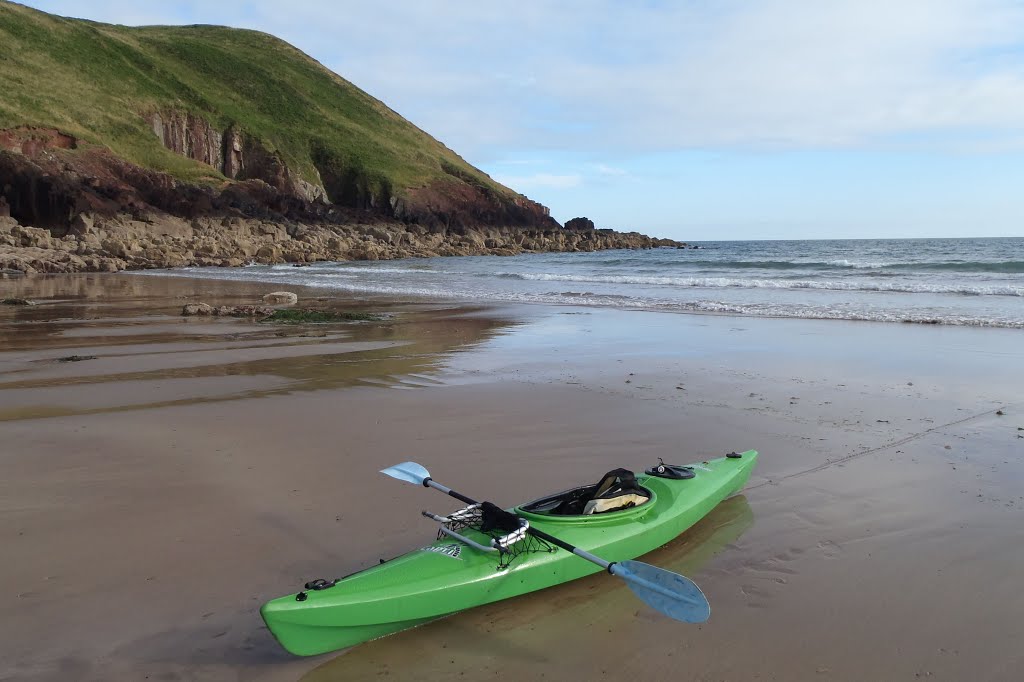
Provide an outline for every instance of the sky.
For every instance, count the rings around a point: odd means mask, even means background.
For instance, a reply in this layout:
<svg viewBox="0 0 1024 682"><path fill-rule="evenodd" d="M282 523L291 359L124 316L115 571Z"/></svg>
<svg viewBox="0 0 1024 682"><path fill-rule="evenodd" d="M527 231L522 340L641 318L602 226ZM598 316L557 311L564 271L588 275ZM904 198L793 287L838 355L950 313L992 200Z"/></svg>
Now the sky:
<svg viewBox="0 0 1024 682"><path fill-rule="evenodd" d="M599 226L688 240L990 236L1024 236L1024 3L1020 0L546 0L378 0L217 0L30 0L24 4L53 13L127 25L204 23L256 29L282 37L384 103L499 181L549 207L558 221L586 215Z"/></svg>

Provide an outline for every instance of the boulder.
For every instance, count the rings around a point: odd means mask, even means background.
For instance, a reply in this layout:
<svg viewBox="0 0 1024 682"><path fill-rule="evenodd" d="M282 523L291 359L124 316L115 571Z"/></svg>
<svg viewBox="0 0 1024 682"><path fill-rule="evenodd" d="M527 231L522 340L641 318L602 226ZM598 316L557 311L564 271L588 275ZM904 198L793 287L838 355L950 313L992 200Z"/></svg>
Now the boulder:
<svg viewBox="0 0 1024 682"><path fill-rule="evenodd" d="M595 229L595 225L593 221L585 217L578 217L570 220L565 223L564 229L576 231L591 231Z"/></svg>
<svg viewBox="0 0 1024 682"><path fill-rule="evenodd" d="M95 234L95 220L93 215L86 213L79 213L72 219L69 230L70 233L76 235L90 235Z"/></svg>
<svg viewBox="0 0 1024 682"><path fill-rule="evenodd" d="M185 304L182 311L182 316L210 316L215 314L215 309L207 303L191 303L189 304Z"/></svg>
<svg viewBox="0 0 1024 682"><path fill-rule="evenodd" d="M263 302L270 304L280 304L291 305L297 303L298 297L296 293L283 291L269 293L263 296Z"/></svg>

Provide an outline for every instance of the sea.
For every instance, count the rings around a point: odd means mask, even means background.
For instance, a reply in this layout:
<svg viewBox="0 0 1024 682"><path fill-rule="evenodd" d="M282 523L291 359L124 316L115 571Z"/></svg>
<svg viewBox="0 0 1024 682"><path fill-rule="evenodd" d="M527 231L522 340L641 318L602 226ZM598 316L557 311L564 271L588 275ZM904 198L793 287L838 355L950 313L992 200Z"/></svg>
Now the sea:
<svg viewBox="0 0 1024 682"><path fill-rule="evenodd" d="M513 303L607 307L698 314L826 319L1024 329L1024 238L940 239L752 241L692 242L689 248L539 254L318 263L303 267L253 265L240 268L190 268L147 272L151 274L265 282L274 286L307 285L369 298L380 296L413 300L445 300L474 303Z"/></svg>

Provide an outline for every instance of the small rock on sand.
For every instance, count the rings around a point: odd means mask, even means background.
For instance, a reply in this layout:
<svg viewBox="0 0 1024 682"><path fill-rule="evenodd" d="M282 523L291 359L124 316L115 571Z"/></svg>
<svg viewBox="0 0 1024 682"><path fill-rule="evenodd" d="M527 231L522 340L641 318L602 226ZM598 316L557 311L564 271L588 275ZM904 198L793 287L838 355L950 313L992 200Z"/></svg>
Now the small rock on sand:
<svg viewBox="0 0 1024 682"><path fill-rule="evenodd" d="M240 306L220 306L214 310L214 314L218 316L229 317L259 317L273 315L274 309L267 306L242 305Z"/></svg>
<svg viewBox="0 0 1024 682"><path fill-rule="evenodd" d="M183 306L182 315L185 316L209 316L214 315L215 310L211 305L204 303L191 303Z"/></svg>
<svg viewBox="0 0 1024 682"><path fill-rule="evenodd" d="M296 293L283 291L269 293L263 296L263 302L270 304L284 304L289 305L297 303L298 297Z"/></svg>
<svg viewBox="0 0 1024 682"><path fill-rule="evenodd" d="M6 305L23 306L34 305L34 302L23 298L5 298L0 300L0 304Z"/></svg>
<svg viewBox="0 0 1024 682"><path fill-rule="evenodd" d="M182 316L211 316L234 317L260 317L270 315L274 313L274 309L267 306L249 305L214 307L205 303L192 303L183 305Z"/></svg>

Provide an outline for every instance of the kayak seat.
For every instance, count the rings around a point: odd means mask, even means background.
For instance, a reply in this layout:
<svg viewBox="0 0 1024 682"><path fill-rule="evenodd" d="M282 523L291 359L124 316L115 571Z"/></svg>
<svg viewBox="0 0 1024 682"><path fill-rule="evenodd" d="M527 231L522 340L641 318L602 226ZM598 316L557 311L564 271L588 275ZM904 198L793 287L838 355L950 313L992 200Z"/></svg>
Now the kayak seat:
<svg viewBox="0 0 1024 682"><path fill-rule="evenodd" d="M575 488L542 498L523 506L524 511L564 516L599 514L631 508L646 503L651 497L650 492L639 486L632 471L620 468L608 472L595 484Z"/></svg>

